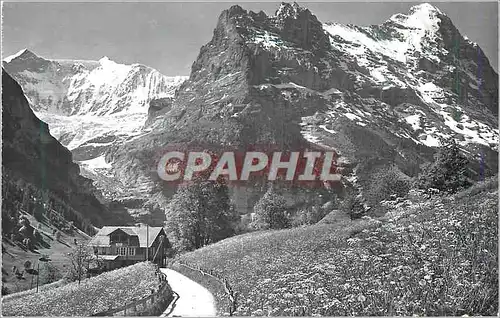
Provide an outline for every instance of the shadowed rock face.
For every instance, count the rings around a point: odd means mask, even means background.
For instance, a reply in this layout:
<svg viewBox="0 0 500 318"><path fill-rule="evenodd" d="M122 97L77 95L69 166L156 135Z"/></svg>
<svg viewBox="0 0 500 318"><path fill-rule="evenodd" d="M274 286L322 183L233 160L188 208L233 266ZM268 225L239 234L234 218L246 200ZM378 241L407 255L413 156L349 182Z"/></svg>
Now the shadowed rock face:
<svg viewBox="0 0 500 318"><path fill-rule="evenodd" d="M301 7L295 2L292 4L286 3L282 3L280 7L276 12L273 20L278 30L281 37L285 40L292 42L305 49L310 50L320 55L322 55L325 51L330 49L330 44L329 37L323 29L322 25L315 16L307 9Z"/></svg>
<svg viewBox="0 0 500 318"><path fill-rule="evenodd" d="M50 135L48 125L36 117L30 107L21 88L6 71L2 69L2 167L8 171L10 177L21 179L36 185L40 189L49 190L89 219L94 225L99 226L111 221L112 217L109 212L94 196L95 189L92 184L92 180L83 177L79 175L80 170L77 164L73 163L71 152Z"/></svg>
<svg viewBox="0 0 500 318"><path fill-rule="evenodd" d="M473 63L467 63L466 68L457 70L450 74L450 81L454 82L458 92L461 92L461 96L467 99L467 93L465 92L469 86L470 78L470 74L475 75L480 84L480 89L476 90L472 90L471 94L475 94L479 98L489 111L498 116L498 74L494 71L489 62L482 49L476 44L464 39L449 17L443 15L439 15L441 22L439 26L439 31L442 35L445 47L450 53L449 58L457 61L464 60L469 62L473 60Z"/></svg>

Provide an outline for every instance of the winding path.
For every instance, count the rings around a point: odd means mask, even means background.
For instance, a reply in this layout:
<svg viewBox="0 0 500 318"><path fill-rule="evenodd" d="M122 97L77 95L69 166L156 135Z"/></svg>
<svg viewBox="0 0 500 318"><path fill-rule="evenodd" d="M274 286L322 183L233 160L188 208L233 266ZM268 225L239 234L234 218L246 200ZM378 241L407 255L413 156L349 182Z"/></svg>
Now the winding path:
<svg viewBox="0 0 500 318"><path fill-rule="evenodd" d="M167 276L167 280L171 287L178 297L174 302L160 317L212 317L216 316L216 310L215 301L213 295L204 287L183 275L171 269L161 268L161 271Z"/></svg>

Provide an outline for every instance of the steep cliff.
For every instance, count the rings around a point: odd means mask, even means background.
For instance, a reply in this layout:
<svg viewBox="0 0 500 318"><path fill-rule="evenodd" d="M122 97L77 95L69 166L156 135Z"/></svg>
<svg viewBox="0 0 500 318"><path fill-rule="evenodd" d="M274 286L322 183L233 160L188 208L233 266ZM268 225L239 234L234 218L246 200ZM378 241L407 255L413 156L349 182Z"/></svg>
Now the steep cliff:
<svg viewBox="0 0 500 318"><path fill-rule="evenodd" d="M79 166L73 162L71 152L63 146L51 135L47 124L39 119L32 111L21 88L6 71L2 69L2 167L5 173L2 178L9 178L11 183L22 180L35 186L39 191L47 193L63 201L86 218L96 226L100 226L108 222L124 222L108 211L97 199L94 194L96 190L93 186L91 180L81 176ZM65 211L59 211L62 215Z"/></svg>

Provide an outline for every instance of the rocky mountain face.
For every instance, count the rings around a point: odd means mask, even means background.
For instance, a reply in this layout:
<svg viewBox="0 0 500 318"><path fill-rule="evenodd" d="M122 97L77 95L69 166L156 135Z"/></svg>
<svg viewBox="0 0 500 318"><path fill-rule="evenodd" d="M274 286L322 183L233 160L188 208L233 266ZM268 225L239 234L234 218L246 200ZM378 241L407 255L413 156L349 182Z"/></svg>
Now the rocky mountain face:
<svg viewBox="0 0 500 318"><path fill-rule="evenodd" d="M138 210L145 207L161 220L162 210L175 188L159 179L156 170L157 163L166 149L179 148L188 149L197 145L219 149L230 147L244 150L254 145L278 145L282 150L323 149L337 151L339 170L343 173L342 186L362 192L378 168L395 165L408 176L416 176L421 164L432 160L442 136L455 138L471 161L471 170L478 177L480 169L485 176L496 173L498 165L498 77L480 47L460 34L449 18L437 8L425 3L415 6L406 14L396 14L380 25L359 26L320 22L309 10L296 4L282 3L273 16L247 11L238 6L232 6L220 15L211 40L201 48L190 75L171 95L152 100L145 114L145 125L139 133L118 143L112 140L89 163L100 182L126 200ZM241 212L248 211L265 188L250 185L232 188L233 198ZM286 194L293 200L308 200L302 189L294 189ZM69 107L73 111L94 112L101 107L89 106ZM95 118L111 115L122 106L112 106ZM116 120L117 126L124 130L126 125ZM79 156L79 150L72 148L73 153ZM62 133L59 140L66 140ZM104 138L98 142L109 142Z"/></svg>
<svg viewBox="0 0 500 318"><path fill-rule="evenodd" d="M182 84L172 99L160 104L150 122L150 133L125 144L123 148L106 154L106 158L119 168L116 173L123 180L149 180L151 201L159 202L172 191L156 177L155 166L168 144L201 142L220 145L245 147L254 144L277 144L286 149L317 147L335 150L339 155L339 165L344 174L343 184L362 191L376 169L393 164L408 175L415 176L423 162L431 161L442 136L455 138L469 158L473 171L483 170L486 176L497 171L498 139L498 78L480 47L461 35L447 16L438 9L428 4L415 5L408 14L396 14L383 24L364 27L321 22L308 10L296 4L282 3L274 16L248 11L234 5L220 15L211 41L202 47L188 80ZM245 201L253 194L251 189L235 190L235 197Z"/></svg>
<svg viewBox="0 0 500 318"><path fill-rule="evenodd" d="M2 168L4 172L3 178L11 178L10 182L17 182L21 180L32 184L42 191L48 191L80 213L97 227L110 222L120 222L119 216L112 214L94 195L96 191L91 180L81 176L79 166L72 161L72 155L70 151L59 143L49 132L47 124L39 119L33 112L21 88L6 71L2 69Z"/></svg>

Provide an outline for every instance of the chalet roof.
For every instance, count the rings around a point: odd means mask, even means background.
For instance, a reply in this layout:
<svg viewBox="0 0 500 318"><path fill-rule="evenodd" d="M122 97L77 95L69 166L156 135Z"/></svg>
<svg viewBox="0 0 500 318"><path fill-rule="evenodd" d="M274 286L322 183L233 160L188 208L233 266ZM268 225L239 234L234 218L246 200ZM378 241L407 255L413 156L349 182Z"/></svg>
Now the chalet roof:
<svg viewBox="0 0 500 318"><path fill-rule="evenodd" d="M135 236L137 235L133 228L118 227L120 228L117 228L111 232L110 232L106 235L109 235L114 232L119 230L122 231L131 236Z"/></svg>
<svg viewBox="0 0 500 318"><path fill-rule="evenodd" d="M158 235L159 235L163 228L161 227L134 226L133 226L105 226L100 229L98 233L93 237L89 243L90 246L101 247L110 247L110 234L115 231L119 229L131 236L137 236L139 240L139 247L146 247L148 243L150 248Z"/></svg>

